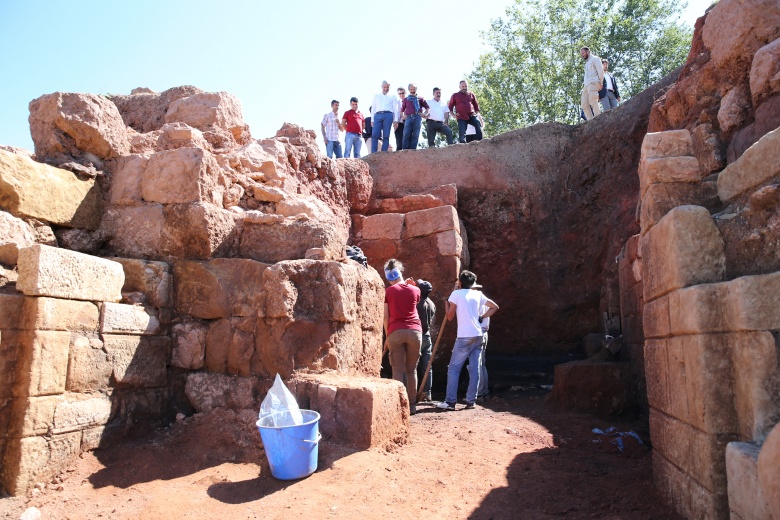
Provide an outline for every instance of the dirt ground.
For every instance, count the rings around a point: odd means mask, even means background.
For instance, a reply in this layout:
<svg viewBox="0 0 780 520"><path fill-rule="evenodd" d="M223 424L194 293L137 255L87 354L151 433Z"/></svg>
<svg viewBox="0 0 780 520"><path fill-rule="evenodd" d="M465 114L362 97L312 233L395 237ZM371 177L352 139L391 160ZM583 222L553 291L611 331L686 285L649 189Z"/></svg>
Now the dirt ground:
<svg viewBox="0 0 780 520"><path fill-rule="evenodd" d="M321 442L318 471L304 480L287 482L273 479L253 422L255 414L226 412L192 416L146 438L128 440L112 448L86 454L51 483L25 497L0 499L0 518L16 520L27 507L38 507L44 519L113 519L238 518L287 519L352 518L543 519L547 518L666 519L678 517L660 503L651 483L651 453L640 424L615 424L578 413L553 411L539 395L502 395L473 410L439 411L429 404L419 404L419 413L411 418L411 443L386 450L354 451L330 442ZM611 442L615 437L594 435L592 429L614 426L620 431L637 430L645 445L626 437L623 453Z"/></svg>

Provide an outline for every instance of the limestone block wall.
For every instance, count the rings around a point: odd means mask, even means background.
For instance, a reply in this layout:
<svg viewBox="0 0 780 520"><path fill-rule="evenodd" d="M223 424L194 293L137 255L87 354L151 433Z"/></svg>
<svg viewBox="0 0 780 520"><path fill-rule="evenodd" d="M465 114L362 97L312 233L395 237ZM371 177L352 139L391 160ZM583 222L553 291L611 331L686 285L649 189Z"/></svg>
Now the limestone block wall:
<svg viewBox="0 0 780 520"><path fill-rule="evenodd" d="M690 137L686 130L646 135L639 172L642 189L642 230L639 246L643 299L644 359L656 486L679 513L689 518L770 518L764 514L773 499L769 494L777 474L760 479L757 467L761 445L780 419L780 365L777 332L780 328L780 273L775 265L769 272L742 276L732 251L735 240L728 240L720 222L732 220L738 212L722 194L713 212L699 203L712 206L710 178L704 179L688 158ZM743 179L743 189L727 191L741 193L745 202L755 192L776 181L775 157L763 152L764 160L756 162L756 151L749 151L717 176L717 189L735 182L733 175L751 159L752 180ZM750 225L742 224L743 237ZM777 139L770 133L762 139Z"/></svg>

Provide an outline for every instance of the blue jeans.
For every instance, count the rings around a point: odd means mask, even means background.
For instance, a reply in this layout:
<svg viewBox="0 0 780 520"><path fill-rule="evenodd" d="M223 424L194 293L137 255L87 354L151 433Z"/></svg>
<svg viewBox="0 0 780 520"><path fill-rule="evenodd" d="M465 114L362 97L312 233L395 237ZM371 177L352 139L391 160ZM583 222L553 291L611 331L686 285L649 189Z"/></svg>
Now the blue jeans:
<svg viewBox="0 0 780 520"><path fill-rule="evenodd" d="M326 149L327 157L331 159L334 153L335 153L336 158L342 158L342 149L340 141L336 140L329 140L326 145Z"/></svg>
<svg viewBox="0 0 780 520"><path fill-rule="evenodd" d="M617 107L619 103L613 91L607 90L607 93L605 97L600 99L601 103L602 103L603 111L606 111Z"/></svg>
<svg viewBox="0 0 780 520"><path fill-rule="evenodd" d="M420 115L416 115L407 116L405 123L403 134L403 150L410 149L414 150L417 148L421 126L422 119Z"/></svg>
<svg viewBox="0 0 780 520"><path fill-rule="evenodd" d="M476 400L477 391L479 383L479 369L483 338L481 335L475 337L457 338L453 348L451 360L448 367L446 397L445 401L450 404L454 405L457 401L457 393L460 374L463 366L468 359L469 362L468 370L469 376L469 382L466 394L466 399L467 403L474 403Z"/></svg>
<svg viewBox="0 0 780 520"><path fill-rule="evenodd" d="M461 143L466 143L466 131L469 124L475 127L476 133L476 140L481 140L483 137L481 126L479 119L475 116L470 116L469 120L464 120L458 119L459 141Z"/></svg>
<svg viewBox="0 0 780 520"><path fill-rule="evenodd" d="M344 158L350 158L350 151L352 148L353 152L352 157L356 158L360 158L360 154L362 143L362 139L360 134L356 133L347 132L345 140L345 149Z"/></svg>
<svg viewBox="0 0 780 520"><path fill-rule="evenodd" d="M392 112L385 112L383 113L377 113L373 118L372 127L372 141L371 152L373 153L377 152L378 146L378 141L381 135L382 141L382 151L388 151L390 143L389 138L393 120L393 116Z"/></svg>
<svg viewBox="0 0 780 520"><path fill-rule="evenodd" d="M418 380L418 384L421 382L424 375L432 354L432 343L430 333L430 331L422 335L422 339L419 362L417 368ZM431 393L432 381L432 367L431 370L428 374L428 377L425 384L422 389L422 393L427 395Z"/></svg>

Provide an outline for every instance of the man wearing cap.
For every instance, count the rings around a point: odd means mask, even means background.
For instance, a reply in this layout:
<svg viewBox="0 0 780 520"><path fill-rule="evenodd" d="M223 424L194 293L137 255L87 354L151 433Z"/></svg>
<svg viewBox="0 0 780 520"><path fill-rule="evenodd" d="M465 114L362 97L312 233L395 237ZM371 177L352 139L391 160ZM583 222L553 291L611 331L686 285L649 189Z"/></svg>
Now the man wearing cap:
<svg viewBox="0 0 780 520"><path fill-rule="evenodd" d="M364 116L358 109L358 100L355 96L350 99L351 109L345 112L342 120L342 124L346 131L344 158L349 158L351 148L353 151L352 157L360 159L360 152L362 143L361 136L365 128Z"/></svg>
<svg viewBox="0 0 780 520"><path fill-rule="evenodd" d="M417 370L418 378L419 383L424 376L432 354L432 345L430 327L433 321L436 310L435 304L428 297L432 291L432 283L419 279L415 282L421 293L419 302L417 305L417 310L422 326L422 338L420 354ZM422 401L431 401L432 374L432 369L421 391L424 395Z"/></svg>
<svg viewBox="0 0 780 520"><path fill-rule="evenodd" d="M399 119L400 103L397 98L389 94L390 84L386 81L382 81L382 92L374 96L371 107L372 119L372 138L371 153L377 152L379 139L382 138L382 151L387 152L390 144L389 139L390 127L397 128Z"/></svg>
<svg viewBox="0 0 780 520"><path fill-rule="evenodd" d="M404 99L401 105L401 117L404 122L403 141L403 149L409 149L413 150L417 148L421 128L422 118L427 116L429 106L425 99L417 96L417 87L415 83L408 84L409 92L409 96Z"/></svg>
<svg viewBox="0 0 780 520"><path fill-rule="evenodd" d="M439 132L445 135L448 145L454 144L452 131L449 127L448 123L450 115L450 110L446 104L441 103L441 89L437 87L433 89L433 99L428 101L429 107L428 117L426 123L428 146L432 148L435 144L436 133Z"/></svg>
<svg viewBox="0 0 780 520"><path fill-rule="evenodd" d="M437 407L444 410L455 410L459 378L464 364L469 360L469 381L466 397L466 410L475 408L479 379L479 371L483 337L480 320L491 316L498 310L498 306L491 300L485 297L481 291L474 289L477 278L475 274L469 271L462 271L455 289L448 299L446 311L446 319L451 320L457 316L457 337L453 348L451 360L448 367L446 396L444 402L439 403ZM488 309L484 312L480 312L483 307Z"/></svg>

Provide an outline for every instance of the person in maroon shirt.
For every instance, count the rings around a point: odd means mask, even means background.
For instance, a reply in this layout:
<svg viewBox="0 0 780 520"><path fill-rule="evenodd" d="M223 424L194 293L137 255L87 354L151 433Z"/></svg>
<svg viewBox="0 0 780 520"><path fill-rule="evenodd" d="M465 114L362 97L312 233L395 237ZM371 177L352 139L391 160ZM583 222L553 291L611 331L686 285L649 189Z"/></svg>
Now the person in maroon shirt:
<svg viewBox="0 0 780 520"><path fill-rule="evenodd" d="M468 91L468 85L466 80L460 81L460 90L452 95L448 105L449 110L455 113L458 122L459 138L459 143L466 143L466 132L468 125L472 125L476 129L475 140L481 140L483 136L482 131L482 127L477 116L479 112L479 105L473 93Z"/></svg>
<svg viewBox="0 0 780 520"><path fill-rule="evenodd" d="M345 112L343 116L342 123L346 130L345 148L344 158L350 158L350 149L354 149L353 158L360 158L360 154L362 142L361 137L365 127L364 116L358 109L358 100L355 96L350 99L351 109Z"/></svg>
<svg viewBox="0 0 780 520"><path fill-rule="evenodd" d="M417 309L417 305L420 300L421 292L412 279L404 280L402 276L403 265L397 259L391 259L384 265L385 277L391 285L386 288L384 308L384 326L392 370L393 379L403 382L405 375L411 415L416 413L417 376L416 368L420 354L422 336L422 326Z"/></svg>

